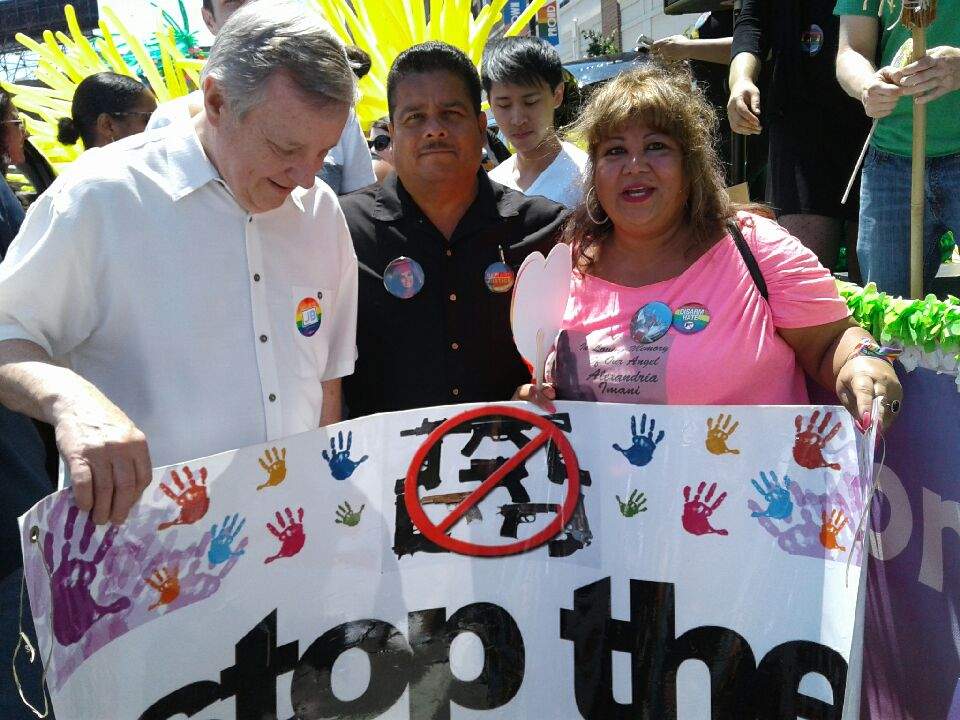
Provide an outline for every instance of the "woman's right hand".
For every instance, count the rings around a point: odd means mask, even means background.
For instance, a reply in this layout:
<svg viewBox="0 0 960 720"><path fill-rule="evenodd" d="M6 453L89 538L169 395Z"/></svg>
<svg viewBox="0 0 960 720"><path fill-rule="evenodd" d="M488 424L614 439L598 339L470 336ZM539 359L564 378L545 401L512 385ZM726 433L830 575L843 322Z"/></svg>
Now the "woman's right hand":
<svg viewBox="0 0 960 720"><path fill-rule="evenodd" d="M553 402L556 398L555 388L550 384L544 384L540 386L539 391L535 384L526 384L519 387L515 393L512 399L515 400L530 402L550 413L557 412Z"/></svg>

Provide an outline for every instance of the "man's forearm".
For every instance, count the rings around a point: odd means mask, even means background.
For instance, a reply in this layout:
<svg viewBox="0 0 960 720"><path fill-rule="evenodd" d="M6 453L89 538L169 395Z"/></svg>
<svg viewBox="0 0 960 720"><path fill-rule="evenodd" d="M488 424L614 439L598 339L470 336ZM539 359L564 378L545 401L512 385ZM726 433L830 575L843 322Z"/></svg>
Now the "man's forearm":
<svg viewBox="0 0 960 720"><path fill-rule="evenodd" d="M322 382L323 396L321 411L320 426L322 427L339 422L342 418L342 402L341 379L336 379Z"/></svg>
<svg viewBox="0 0 960 720"><path fill-rule="evenodd" d="M876 70L872 62L859 52L849 47L841 47L838 53L836 63L836 76L839 83L846 93L858 101L862 100L863 90L866 83L874 77Z"/></svg>
<svg viewBox="0 0 960 720"><path fill-rule="evenodd" d="M68 388L75 390L85 385L95 392L94 387L68 369L55 365L44 349L32 342L24 340L7 340L0 342L0 403L11 410L41 421L52 424L56 402L65 396Z"/></svg>
<svg viewBox="0 0 960 720"><path fill-rule="evenodd" d="M760 70L760 62L759 58L751 53L741 52L736 55L730 63L729 82L731 89L735 86L737 82L746 79L756 83Z"/></svg>
<svg viewBox="0 0 960 720"><path fill-rule="evenodd" d="M717 64L728 65L730 62L730 50L732 43L732 37L709 39L700 39L691 41L688 54L691 59L704 61Z"/></svg>

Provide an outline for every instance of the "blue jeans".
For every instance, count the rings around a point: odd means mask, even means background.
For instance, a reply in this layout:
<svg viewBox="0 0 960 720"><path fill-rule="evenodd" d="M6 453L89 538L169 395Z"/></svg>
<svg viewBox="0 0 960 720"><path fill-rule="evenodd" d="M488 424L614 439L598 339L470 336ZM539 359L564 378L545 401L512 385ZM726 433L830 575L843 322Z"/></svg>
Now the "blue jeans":
<svg viewBox="0 0 960 720"><path fill-rule="evenodd" d="M862 178L857 253L864 282L875 282L880 290L895 296L909 296L909 275L911 158L886 153L871 147L865 159ZM948 229L960 236L960 153L946 156L926 158L924 233L924 284L929 287L940 265L939 239Z"/></svg>

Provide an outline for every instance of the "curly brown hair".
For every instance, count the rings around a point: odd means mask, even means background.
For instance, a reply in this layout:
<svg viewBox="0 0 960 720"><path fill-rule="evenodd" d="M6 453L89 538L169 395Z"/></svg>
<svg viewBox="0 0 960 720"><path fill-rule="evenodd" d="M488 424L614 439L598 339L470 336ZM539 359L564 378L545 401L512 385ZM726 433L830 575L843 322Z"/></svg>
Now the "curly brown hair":
<svg viewBox="0 0 960 720"><path fill-rule="evenodd" d="M584 181L584 198L565 224L561 240L571 245L575 268L589 267L596 259L597 251L612 234L613 225L597 198L593 181L598 146L617 131L634 123L642 123L675 139L682 148L687 197L684 209L684 220L692 232L697 246L710 245L722 237L724 224L735 215L736 209L726 193L723 170L714 146L718 123L716 112L693 82L692 75L681 65L652 60L637 69L621 74L594 93L577 120L568 130L571 135L582 140L588 147L589 162ZM607 217L601 224L593 220L599 217Z"/></svg>
<svg viewBox="0 0 960 720"><path fill-rule="evenodd" d="M13 107L12 99L8 93L0 88L0 121L6 121L12 119L14 106ZM8 156L8 150L6 139L5 125L0 125L0 157L3 161L0 165L0 175L5 176L7 171L6 159Z"/></svg>

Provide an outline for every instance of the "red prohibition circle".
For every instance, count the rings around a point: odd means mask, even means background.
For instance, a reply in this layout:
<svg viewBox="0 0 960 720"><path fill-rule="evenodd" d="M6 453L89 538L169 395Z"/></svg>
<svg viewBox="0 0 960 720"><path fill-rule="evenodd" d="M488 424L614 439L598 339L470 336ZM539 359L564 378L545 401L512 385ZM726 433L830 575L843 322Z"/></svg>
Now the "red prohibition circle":
<svg viewBox="0 0 960 720"><path fill-rule="evenodd" d="M404 499L409 517L422 534L437 545L459 554L486 557L506 556L526 552L550 541L560 533L572 516L579 500L580 483L578 462L572 446L563 431L554 423L541 416L522 409L506 406L486 406L465 411L447 420L430 433L415 454L407 471L404 489ZM439 524L434 524L423 510L418 493L418 482L422 466L428 453L449 432L464 423L484 416L513 418L529 423L542 431L497 470L464 500ZM567 471L567 492L558 514L545 528L528 538L503 545L484 545L459 540L448 535L447 531L466 514L469 509L478 503L508 474L549 441L556 443L561 454Z"/></svg>

